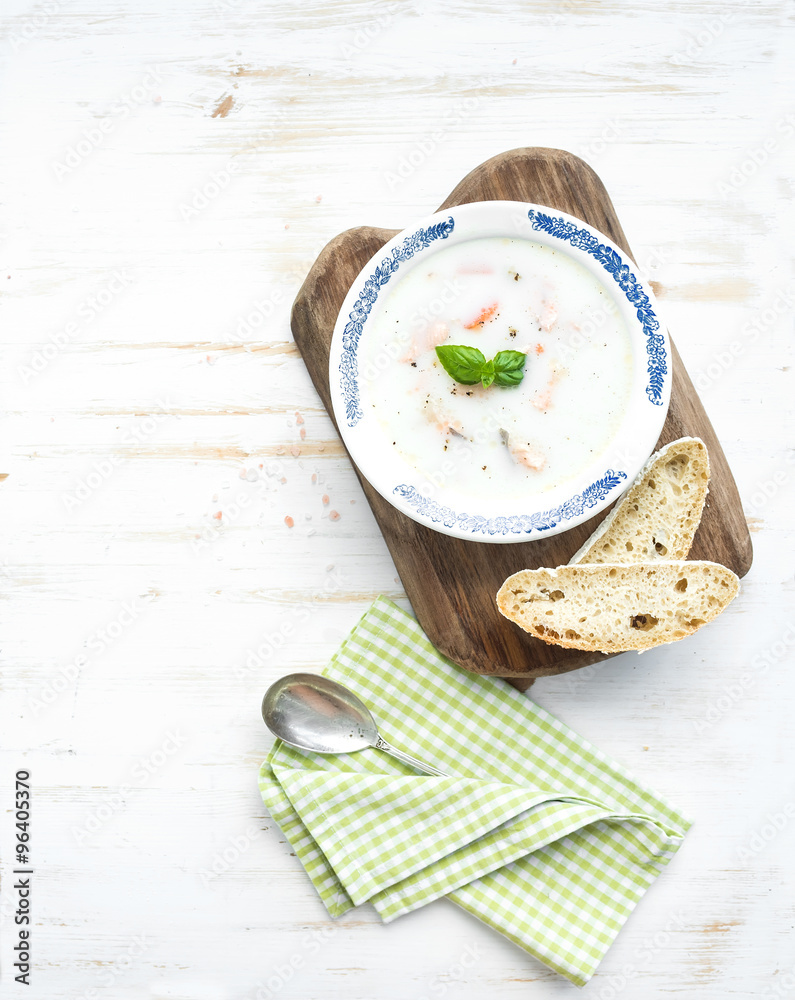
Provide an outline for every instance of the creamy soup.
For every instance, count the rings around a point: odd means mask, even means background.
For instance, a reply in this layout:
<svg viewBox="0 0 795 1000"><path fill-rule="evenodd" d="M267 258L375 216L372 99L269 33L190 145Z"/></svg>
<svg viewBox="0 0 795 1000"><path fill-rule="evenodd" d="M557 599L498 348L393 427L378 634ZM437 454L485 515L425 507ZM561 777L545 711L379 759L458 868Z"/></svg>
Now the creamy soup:
<svg viewBox="0 0 795 1000"><path fill-rule="evenodd" d="M444 248L412 267L382 293L358 352L362 407L380 423L386 443L416 470L415 488L432 496L445 484L474 499L496 496L508 502L556 488L584 471L607 449L628 406L632 370L631 347L627 327L606 290L588 270L564 253L524 239L481 238ZM508 387L457 384L445 370L434 349L440 345L465 345L478 348L488 360L504 349L527 354L524 377L519 385Z"/></svg>

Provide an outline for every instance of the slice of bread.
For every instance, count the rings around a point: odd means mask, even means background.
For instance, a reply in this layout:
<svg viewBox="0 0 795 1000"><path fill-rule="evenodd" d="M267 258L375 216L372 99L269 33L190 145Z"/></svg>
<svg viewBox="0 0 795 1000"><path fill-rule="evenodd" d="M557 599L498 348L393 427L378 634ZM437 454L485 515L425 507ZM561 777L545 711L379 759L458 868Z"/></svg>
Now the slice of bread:
<svg viewBox="0 0 795 1000"><path fill-rule="evenodd" d="M696 561L658 562L629 565L580 565L521 571L506 579L496 597L500 613L546 643L569 648L610 653L646 649L685 638L719 615L737 594L740 582L733 572L716 563Z"/></svg>
<svg viewBox="0 0 795 1000"><path fill-rule="evenodd" d="M707 448L698 438L682 438L665 446L650 458L624 497L571 559L569 565L599 563L624 564L665 560L680 560L686 558L700 522L708 490L710 474Z"/></svg>

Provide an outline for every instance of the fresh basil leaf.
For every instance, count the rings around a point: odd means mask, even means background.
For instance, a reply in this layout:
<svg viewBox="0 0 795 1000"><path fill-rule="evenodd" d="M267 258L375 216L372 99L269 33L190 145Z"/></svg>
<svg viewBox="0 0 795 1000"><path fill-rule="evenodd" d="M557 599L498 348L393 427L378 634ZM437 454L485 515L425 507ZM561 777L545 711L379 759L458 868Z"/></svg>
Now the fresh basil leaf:
<svg viewBox="0 0 795 1000"><path fill-rule="evenodd" d="M525 353L509 350L499 352L494 359L487 361L479 349L465 345L443 345L435 348L438 357L447 373L457 382L464 385L473 385L481 382L486 389L495 383L503 388L518 385L524 377L524 368L527 357Z"/></svg>
<svg viewBox="0 0 795 1000"><path fill-rule="evenodd" d="M435 348L437 355L445 370L456 382L466 385L473 385L481 381L481 377L486 360L484 355L479 349L463 345L442 345Z"/></svg>
<svg viewBox="0 0 795 1000"><path fill-rule="evenodd" d="M524 377L524 369L527 357L525 353L512 350L499 351L493 361L495 375L494 380L497 385L505 387L518 385Z"/></svg>
<svg viewBox="0 0 795 1000"><path fill-rule="evenodd" d="M481 381L484 387L485 388L489 388L495 380L495 364L493 360L490 360L483 365L481 373Z"/></svg>

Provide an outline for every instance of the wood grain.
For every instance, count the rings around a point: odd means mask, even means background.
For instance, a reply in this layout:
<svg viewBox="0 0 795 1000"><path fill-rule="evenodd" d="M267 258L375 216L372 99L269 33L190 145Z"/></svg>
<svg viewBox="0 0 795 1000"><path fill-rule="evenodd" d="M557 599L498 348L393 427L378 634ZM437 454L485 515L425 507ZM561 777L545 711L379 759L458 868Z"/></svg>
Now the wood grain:
<svg viewBox="0 0 795 1000"><path fill-rule="evenodd" d="M470 671L513 678L520 688L537 677L562 673L595 663L606 656L547 645L521 631L499 615L493 598L505 578L519 569L565 564L608 512L551 538L506 545L452 539L406 517L375 491L357 468L360 482L381 529L416 615L432 642L453 660ZM611 201L599 177L582 159L562 150L524 147L492 157L467 175L440 206L440 210L471 202L503 199L532 202L573 214L606 234L631 256L631 251ZM708 505L690 555L721 562L742 577L751 566L752 546L737 489L722 448L675 347L670 410L657 446L685 435L700 436L708 446L713 472ZM397 231L360 227L343 232L326 246L312 267L294 302L291 320L292 331L317 390L332 418L328 376L328 359L334 325L346 293L365 264Z"/></svg>
<svg viewBox="0 0 795 1000"><path fill-rule="evenodd" d="M8 197L3 199L0 497L0 783L6 791L0 813L0 996L55 1000L419 1000L553 1000L792 997L794 871L792 862L795 663L792 622L795 479L790 419L795 379L790 306L756 335L745 332L789 289L793 198L792 141L776 124L793 113L792 11L777 2L595 4L582 2L397 4L387 0L303 4L241 0L69 3L11 0L0 7L5 66L0 167ZM255 775L271 741L258 713L263 691L286 672L320 671L378 592L410 609L385 542L340 443L289 332L289 306L327 240L364 220L395 229L439 205L463 175L492 154L526 145L566 147L594 166L606 185L730 460L753 532L755 566L722 619L684 642L535 681L532 698L695 819L683 848L633 914L584 993L443 898L384 927L369 906L332 921L257 792ZM34 797L34 977L28 990L15 982L13 773L30 770ZM78 323L77 335L30 381L20 376L68 324ZM85 309L119 268L134 280L88 323ZM75 509L63 500L109 459L115 471ZM103 140L63 178L52 167L98 129ZM183 216L184 207L234 163L229 182L197 215ZM734 173L771 139L779 144L767 162L738 186ZM155 772L141 771L171 733L186 740ZM394 183L398 164L437 143L414 173ZM138 610L133 624L109 639L126 604ZM235 101L226 116L212 114L230 93Z"/></svg>

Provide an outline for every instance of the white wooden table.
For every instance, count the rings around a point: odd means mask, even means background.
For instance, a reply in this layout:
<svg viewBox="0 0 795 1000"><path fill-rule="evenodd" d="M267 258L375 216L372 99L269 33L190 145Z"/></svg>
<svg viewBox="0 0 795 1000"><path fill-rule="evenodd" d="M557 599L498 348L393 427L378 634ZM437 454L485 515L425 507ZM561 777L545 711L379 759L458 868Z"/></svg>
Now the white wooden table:
<svg viewBox="0 0 795 1000"><path fill-rule="evenodd" d="M275 677L296 669L318 670L378 593L408 605L354 475L290 338L289 305L317 251L335 233L363 222L398 228L436 207L465 172L492 154L524 144L577 151L599 171L725 446L754 532L755 565L727 615L685 643L535 684L530 695L675 801L696 820L680 854L638 908L585 993L596 998L795 996L793 714L795 710L792 515L793 148L793 3L645 2L641 4L435 2L308 4L246 0L5 0L2 160L5 194L2 261L2 552L2 994L44 1000L280 1000L573 997L577 989L443 899L385 928L366 907L332 923L257 794L256 772L270 742L258 715L261 693ZM31 774L31 986L15 983L13 777L20 768Z"/></svg>

